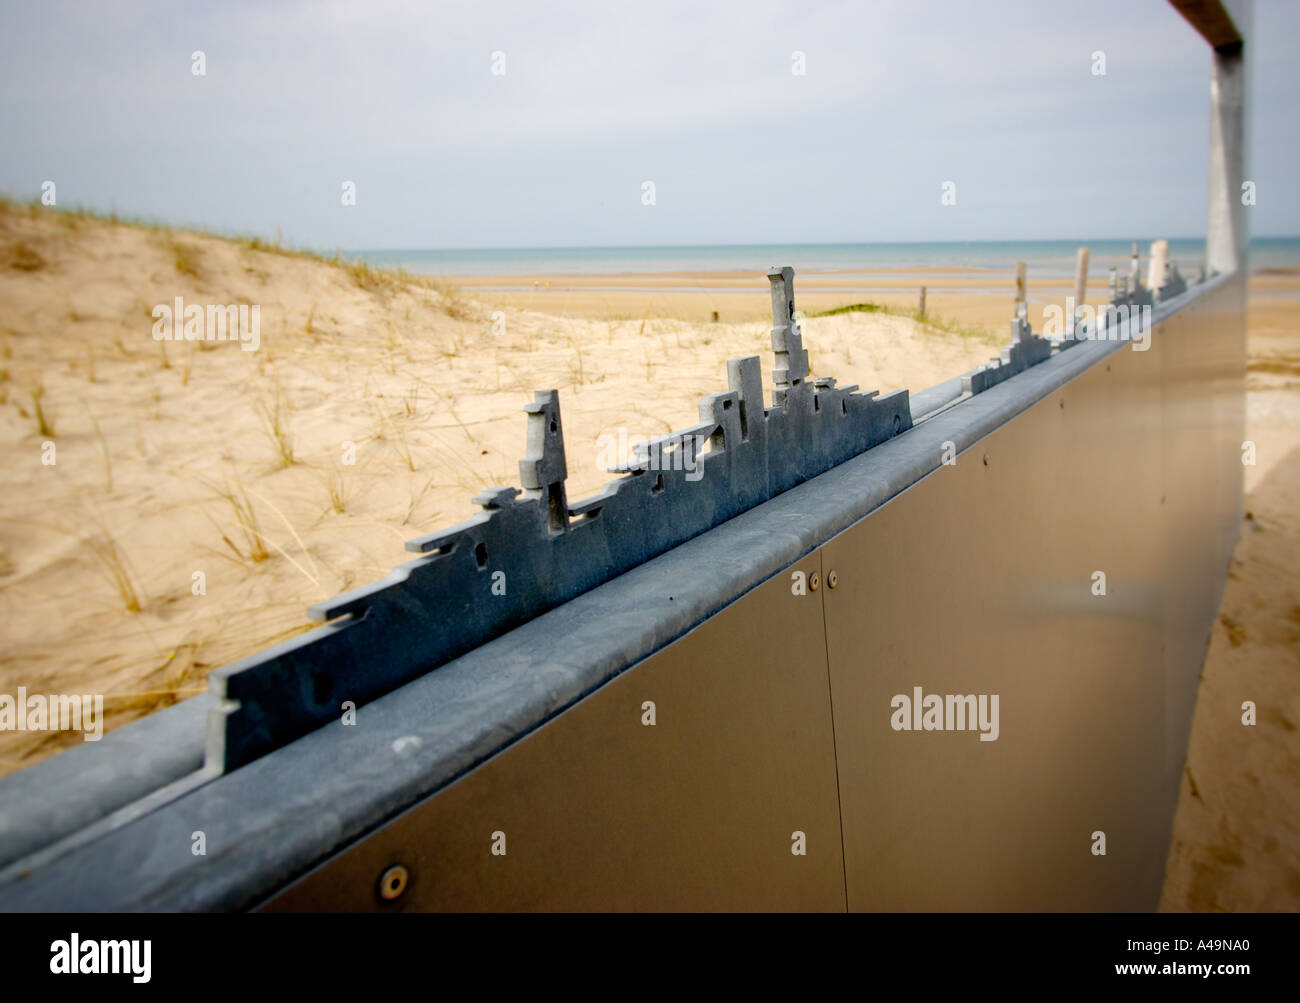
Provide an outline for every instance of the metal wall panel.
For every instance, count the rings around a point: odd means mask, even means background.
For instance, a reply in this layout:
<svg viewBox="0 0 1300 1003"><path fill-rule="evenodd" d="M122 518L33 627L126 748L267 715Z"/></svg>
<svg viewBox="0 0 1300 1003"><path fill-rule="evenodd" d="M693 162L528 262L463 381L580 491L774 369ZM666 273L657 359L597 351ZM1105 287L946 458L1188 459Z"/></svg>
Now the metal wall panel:
<svg viewBox="0 0 1300 1003"><path fill-rule="evenodd" d="M1239 276L1159 325L1164 403L1163 444L1161 456L1167 515L1163 528L1167 541L1165 608L1166 736L1163 789L1171 826L1206 645L1219 605L1227 569L1242 517L1245 360L1245 278Z"/></svg>
<svg viewBox="0 0 1300 1003"><path fill-rule="evenodd" d="M1212 621L1231 533L1233 461L1222 445L1236 433L1220 427L1212 390L1231 396L1234 332L1224 347L1215 340L1235 295L1226 288L1155 328L1148 351L1121 349L823 547L824 565L840 582L825 598L850 909L1152 910L1158 902L1170 824L1208 625ZM925 694L999 694L999 739L982 743L975 732L896 731L890 726L891 698L920 686ZM1106 573L1106 595L1094 595L1094 571ZM1094 832L1105 832L1106 855L1094 854Z"/></svg>
<svg viewBox="0 0 1300 1003"><path fill-rule="evenodd" d="M267 910L844 910L844 890L821 591L795 597L789 571L771 579L681 639L619 676L569 710L299 881L266 905ZM396 862L409 868L409 889L397 900L383 902L375 892L380 874ZM642 724L644 701L654 701L657 724ZM807 574L821 569L815 553L795 566ZM505 833L505 856L491 853L494 832ZM806 855L793 854L795 831L805 833Z"/></svg>

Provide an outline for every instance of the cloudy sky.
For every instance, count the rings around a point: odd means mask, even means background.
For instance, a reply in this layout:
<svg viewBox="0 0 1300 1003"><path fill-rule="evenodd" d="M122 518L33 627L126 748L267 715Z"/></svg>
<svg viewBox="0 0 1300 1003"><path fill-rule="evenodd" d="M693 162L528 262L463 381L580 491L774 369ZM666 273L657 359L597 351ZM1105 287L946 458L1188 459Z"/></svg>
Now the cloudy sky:
<svg viewBox="0 0 1300 1003"><path fill-rule="evenodd" d="M270 235L317 249L434 248L1183 236L1204 234L1210 49L1164 0L969 2L958 0L634 3L490 0L480 2L18 3L0 0L0 192L26 200L54 179L60 203L230 232ZM1300 235L1299 2L1256 0L1251 172L1259 193L1251 218L1255 235ZM944 181L956 182L957 205L939 204ZM356 184L356 206L341 205L343 182ZM1105 76L1093 74L1093 52L1105 53ZM203 52L206 76L192 73L194 51ZM655 205L642 204L645 181L655 184ZM804 53L805 75L793 74L796 52ZM492 73L497 53L504 54L504 74Z"/></svg>

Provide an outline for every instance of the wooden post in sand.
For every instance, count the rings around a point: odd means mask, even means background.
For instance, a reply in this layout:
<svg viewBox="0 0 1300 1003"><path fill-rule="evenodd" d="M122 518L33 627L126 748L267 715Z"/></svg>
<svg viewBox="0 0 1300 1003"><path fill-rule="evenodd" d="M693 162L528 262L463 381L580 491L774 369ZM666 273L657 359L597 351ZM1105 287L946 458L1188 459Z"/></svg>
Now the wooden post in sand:
<svg viewBox="0 0 1300 1003"><path fill-rule="evenodd" d="M1026 278L1027 266L1025 261L1018 261L1016 268L1016 286L1015 317L1021 320L1027 319L1027 283Z"/></svg>
<svg viewBox="0 0 1300 1003"><path fill-rule="evenodd" d="M918 307L918 316L923 318L926 313L926 286L920 287Z"/></svg>
<svg viewBox="0 0 1300 1003"><path fill-rule="evenodd" d="M1074 314L1072 321L1077 330L1077 322L1086 299L1087 282L1089 259L1089 248L1083 247L1078 250L1077 256L1074 292Z"/></svg>

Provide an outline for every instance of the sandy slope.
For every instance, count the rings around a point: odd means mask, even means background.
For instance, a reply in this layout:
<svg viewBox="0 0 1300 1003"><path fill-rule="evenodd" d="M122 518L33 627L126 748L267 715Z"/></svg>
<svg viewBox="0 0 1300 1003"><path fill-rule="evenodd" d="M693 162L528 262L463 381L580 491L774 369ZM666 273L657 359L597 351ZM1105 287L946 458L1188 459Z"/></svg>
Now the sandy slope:
<svg viewBox="0 0 1300 1003"><path fill-rule="evenodd" d="M6 482L0 510L0 692L105 693L110 728L203 688L207 671L310 627L306 606L380 577L407 558L402 541L468 517L473 494L493 484L517 484L525 421L520 409L534 389L559 388L569 455L569 498L577 501L611 478L598 464L600 435L655 436L696 422L698 396L724 389L727 357L760 354L770 388L770 323L694 324L665 319L611 321L555 316L440 293L420 283L385 281L313 259L270 253L233 241L9 208L0 221L0 439ZM988 359L999 339L942 334L894 316L851 314L808 321L807 336L814 371L867 389L927 386ZM247 353L236 343L155 342L151 309L178 296L192 303L249 303L261 307L261 348ZM20 768L79 736L0 732L0 773ZM55 465L41 464L45 441L55 444ZM54 434L40 432L36 402ZM758 274L750 280L760 295L768 283ZM207 594L193 594L199 571Z"/></svg>

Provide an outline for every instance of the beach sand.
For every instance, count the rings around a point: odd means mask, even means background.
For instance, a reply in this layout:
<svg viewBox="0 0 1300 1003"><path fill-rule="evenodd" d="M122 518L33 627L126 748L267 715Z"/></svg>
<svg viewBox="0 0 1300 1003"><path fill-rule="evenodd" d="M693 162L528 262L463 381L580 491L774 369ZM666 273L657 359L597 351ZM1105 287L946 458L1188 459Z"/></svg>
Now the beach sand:
<svg viewBox="0 0 1300 1003"><path fill-rule="evenodd" d="M306 606L380 578L406 558L403 541L473 515L472 495L491 485L517 485L524 440L523 407L535 389L559 389L570 472L569 498L577 502L612 477L600 468L602 435L656 436L694 424L698 397L724 389L727 358L758 354L771 389L770 304L764 276L732 273L643 276L477 276L440 282L400 278L213 237L5 205L0 213L0 426L7 487L0 504L0 692L104 693L110 729L201 691L208 671L310 628ZM1247 520L1207 659L1162 904L1165 909L1300 909L1300 397L1300 275L1284 272L1251 280L1248 434L1258 445L1258 465L1247 469ZM868 389L924 388L987 361L1007 338L1013 282L1006 272L796 276L813 373ZM152 308L179 296L187 302L260 304L262 346L154 341ZM73 733L0 732L0 775L82 740ZM910 312L919 285L927 284L929 325L888 313L811 314L869 300ZM1063 281L1035 283L1030 275L1031 319L1041 331L1043 302L1070 292ZM1242 699L1258 701L1258 726L1240 726ZM1104 281L1094 281L1089 298L1104 299ZM57 462L41 463L52 442Z"/></svg>
<svg viewBox="0 0 1300 1003"><path fill-rule="evenodd" d="M1170 911L1300 911L1300 322L1300 302L1271 283L1264 289L1254 280L1248 317L1249 333L1247 436L1255 445L1257 464L1245 467L1246 515L1207 652L1182 782L1161 908ZM1243 702L1255 703L1255 724L1243 725Z"/></svg>

